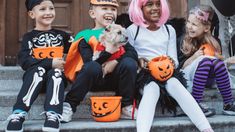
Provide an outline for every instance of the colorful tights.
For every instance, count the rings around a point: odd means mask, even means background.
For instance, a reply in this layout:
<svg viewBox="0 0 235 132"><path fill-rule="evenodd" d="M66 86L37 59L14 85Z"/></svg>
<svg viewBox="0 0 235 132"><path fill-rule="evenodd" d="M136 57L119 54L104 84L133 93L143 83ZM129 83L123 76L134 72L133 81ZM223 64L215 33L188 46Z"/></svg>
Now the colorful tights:
<svg viewBox="0 0 235 132"><path fill-rule="evenodd" d="M228 72L225 65L223 61L218 59L214 59L204 58L199 64L197 70L196 70L193 82L193 89L192 94L194 98L195 98L197 102L201 102L203 98L203 92L208 80L208 78L211 73L214 74L214 77L216 81L218 88L222 96L224 104L227 104L233 101L232 93L230 84Z"/></svg>

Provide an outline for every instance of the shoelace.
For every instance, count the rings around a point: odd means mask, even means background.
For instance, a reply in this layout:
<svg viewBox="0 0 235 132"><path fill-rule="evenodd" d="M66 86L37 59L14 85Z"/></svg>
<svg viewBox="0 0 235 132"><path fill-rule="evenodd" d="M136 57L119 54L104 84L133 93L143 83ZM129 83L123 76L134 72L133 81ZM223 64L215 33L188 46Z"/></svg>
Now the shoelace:
<svg viewBox="0 0 235 132"><path fill-rule="evenodd" d="M231 106L229 107L228 110L235 111L235 104L231 103L232 104L227 104ZM227 107L229 106L224 106L224 109Z"/></svg>
<svg viewBox="0 0 235 132"><path fill-rule="evenodd" d="M61 115L51 111L49 112L45 112L47 111L43 112L39 115L45 114L46 114L46 115L48 119L49 120L54 121L58 120L60 122L61 121L63 117Z"/></svg>
<svg viewBox="0 0 235 132"><path fill-rule="evenodd" d="M230 110L235 111L235 105L233 104L232 103Z"/></svg>
<svg viewBox="0 0 235 132"><path fill-rule="evenodd" d="M24 117L28 114L25 112L21 112L19 113L15 113L10 115L7 119L7 121L12 120L14 122L19 121L21 117L22 118L26 118Z"/></svg>

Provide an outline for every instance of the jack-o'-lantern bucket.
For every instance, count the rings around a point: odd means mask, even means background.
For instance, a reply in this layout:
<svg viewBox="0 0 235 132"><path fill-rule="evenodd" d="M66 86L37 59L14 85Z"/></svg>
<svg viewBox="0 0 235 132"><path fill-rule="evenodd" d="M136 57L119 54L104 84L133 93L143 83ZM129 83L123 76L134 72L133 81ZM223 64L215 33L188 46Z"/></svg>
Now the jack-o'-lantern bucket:
<svg viewBox="0 0 235 132"><path fill-rule="evenodd" d="M102 122L113 122L119 120L121 113L121 101L122 97L120 96L110 96L106 97L90 97L91 102L92 116L95 121Z"/></svg>
<svg viewBox="0 0 235 132"><path fill-rule="evenodd" d="M213 45L206 43L207 44L202 44L200 48L201 49L203 50L205 56L206 55L211 56L215 56L215 47L214 49Z"/></svg>
<svg viewBox="0 0 235 132"><path fill-rule="evenodd" d="M167 80L173 75L174 71L174 64L172 59L169 58L171 57L165 56L154 57L148 64L148 67L152 76L157 80L163 82Z"/></svg>

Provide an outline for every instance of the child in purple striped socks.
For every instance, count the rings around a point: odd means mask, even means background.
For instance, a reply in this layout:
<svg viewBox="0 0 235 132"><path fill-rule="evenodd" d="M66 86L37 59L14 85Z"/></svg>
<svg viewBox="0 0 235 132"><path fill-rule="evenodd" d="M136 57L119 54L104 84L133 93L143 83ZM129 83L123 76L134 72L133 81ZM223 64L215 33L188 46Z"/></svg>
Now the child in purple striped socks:
<svg viewBox="0 0 235 132"><path fill-rule="evenodd" d="M195 99L196 100L206 116L211 116L215 114L215 110L210 109L201 103L203 99L203 93L206 86L208 86L209 78L213 77L217 85L219 91L222 96L224 105L223 108L223 114L228 115L235 115L235 107L229 78L228 71L224 62L221 56L221 50L220 45L212 35L210 31L210 28L214 11L210 6L202 5L190 10L188 18L186 25L186 32L180 49L184 57L181 57L182 68L184 73L187 80L192 82L191 87L192 85L192 94ZM209 44L211 48L202 47L203 44ZM212 51L212 54L207 54L207 50ZM190 82L188 86L190 87Z"/></svg>

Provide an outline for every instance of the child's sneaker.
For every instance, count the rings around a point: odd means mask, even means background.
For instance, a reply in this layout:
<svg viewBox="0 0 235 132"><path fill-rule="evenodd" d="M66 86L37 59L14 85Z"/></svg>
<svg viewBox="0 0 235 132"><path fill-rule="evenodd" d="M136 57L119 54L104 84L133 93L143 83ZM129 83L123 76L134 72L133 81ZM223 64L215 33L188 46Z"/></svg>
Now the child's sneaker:
<svg viewBox="0 0 235 132"><path fill-rule="evenodd" d="M216 114L215 109L211 108L209 108L206 104L202 103L198 103L199 105L199 106L203 112L206 117L210 117Z"/></svg>
<svg viewBox="0 0 235 132"><path fill-rule="evenodd" d="M5 131L6 132L23 132L23 122L25 121L25 117L27 114L27 112L23 111L22 112L16 113L11 114L8 118L7 120L9 120L7 127Z"/></svg>
<svg viewBox="0 0 235 132"><path fill-rule="evenodd" d="M223 110L223 114L226 115L230 115L235 116L235 106L232 102L231 104L224 105Z"/></svg>
<svg viewBox="0 0 235 132"><path fill-rule="evenodd" d="M63 105L63 109L62 118L61 122L63 123L67 123L71 121L72 119L73 112L70 104L66 102L64 102Z"/></svg>
<svg viewBox="0 0 235 132"><path fill-rule="evenodd" d="M53 132L59 132L60 128L60 121L62 117L60 117L62 116L52 111L47 112L45 113L46 117L43 128L42 127L42 131Z"/></svg>
<svg viewBox="0 0 235 132"><path fill-rule="evenodd" d="M132 119L133 120L137 118L137 114L138 110L134 107L132 106L134 105L128 105L130 106L126 106L122 108L122 112L121 117L123 119Z"/></svg>

